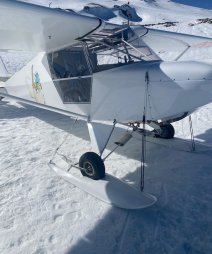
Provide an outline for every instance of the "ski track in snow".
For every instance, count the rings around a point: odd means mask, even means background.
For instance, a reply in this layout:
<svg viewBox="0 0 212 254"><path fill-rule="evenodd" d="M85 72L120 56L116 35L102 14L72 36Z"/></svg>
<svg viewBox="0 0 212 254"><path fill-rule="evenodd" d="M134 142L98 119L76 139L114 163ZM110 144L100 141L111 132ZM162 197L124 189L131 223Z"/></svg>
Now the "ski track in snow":
<svg viewBox="0 0 212 254"><path fill-rule="evenodd" d="M72 130L73 121L67 117L33 107L11 102L1 101L0 106L0 158L1 164L0 191L0 254L7 254L79 254L83 253L92 254L105 254L112 253L133 254L137 253L152 254L158 253L179 254L210 254L212 250L212 184L212 104L207 105L192 115L195 138L202 143L197 143L197 152L190 152L187 143L179 140L172 141L148 140L147 145L147 165L145 175L145 190L158 197L158 202L153 206L143 210L133 211L127 211L105 204L63 180L48 168L47 164L56 148L69 132L69 137L60 150L77 161L81 154L92 149L85 123L80 120ZM165 28L168 30L208 36L212 36L211 24L204 24L188 27L188 23L202 17L207 17L212 12L195 8L180 8L179 5L160 0L161 1L131 1L137 8L139 13L144 19L143 23L155 23L174 18L183 20L175 27ZM134 137L126 146L120 149L106 161L106 167L109 173L121 178L139 189L141 139ZM11 72L21 68L27 60L34 56L27 54L0 53ZM189 140L190 136L188 118L174 124L176 129L176 136L183 139ZM79 10L90 1L71 1L70 7ZM109 151L113 146L113 142L123 130L117 128L109 144ZM69 7L67 1L60 1L56 0L51 2L54 6ZM126 3L126 1L110 1L104 0L104 4L108 6ZM212 56L206 51L202 58L208 57L208 61L212 63ZM40 1L36 0L31 2L48 5L50 1ZM170 10L174 5L175 16ZM196 57L193 52L188 58ZM158 24L157 28L166 29Z"/></svg>

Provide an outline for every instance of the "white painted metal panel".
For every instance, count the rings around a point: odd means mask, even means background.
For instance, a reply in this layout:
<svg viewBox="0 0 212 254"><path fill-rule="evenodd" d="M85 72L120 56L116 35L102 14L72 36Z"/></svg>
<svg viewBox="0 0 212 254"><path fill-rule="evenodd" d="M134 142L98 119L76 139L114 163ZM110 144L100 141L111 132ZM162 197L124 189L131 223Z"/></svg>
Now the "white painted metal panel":
<svg viewBox="0 0 212 254"><path fill-rule="evenodd" d="M148 29L148 31L142 38L143 41L157 54L162 58L160 59L168 60L166 59L178 60L189 51L193 50L198 49L198 50L208 48L206 49L212 51L212 38L203 37L190 35L159 30L152 29ZM199 54L198 59L201 59L201 51L199 51ZM137 28L137 30L141 29L141 32L143 32L143 28ZM168 54L168 59L167 57Z"/></svg>
<svg viewBox="0 0 212 254"><path fill-rule="evenodd" d="M99 26L100 24L100 20L96 18L84 16L75 13L52 9L50 8L14 1L0 0L0 36L1 34L0 47L1 50L20 50L40 52L46 51L47 52L51 52L69 46L76 42L75 39L83 36Z"/></svg>
<svg viewBox="0 0 212 254"><path fill-rule="evenodd" d="M142 119L144 104L144 100L143 100L145 88L145 74L150 65L150 62L141 62L134 64L132 64L102 72L94 73L93 78L92 100L91 103L91 120L99 120L112 121L116 119L120 121L133 120L137 119L138 120Z"/></svg>
<svg viewBox="0 0 212 254"><path fill-rule="evenodd" d="M149 66L150 65L144 62L125 66L98 73L94 73L93 78L92 100L91 103L91 121L112 121L115 119L119 121L123 122L131 120L142 120L143 115L144 103L143 99L145 90L145 74Z"/></svg>
<svg viewBox="0 0 212 254"><path fill-rule="evenodd" d="M204 105L212 101L212 66L208 64L193 62L152 62L144 63L140 62L134 64L94 74L93 81L93 88L91 108L91 121L98 121L105 120L112 121L115 119L122 122L137 121L142 120L145 102L145 91L147 91L146 118L148 120L157 120L170 117L192 111L199 107ZM147 85L145 81L146 72L148 72L149 81L148 85L148 89L146 90Z"/></svg>
<svg viewBox="0 0 212 254"><path fill-rule="evenodd" d="M151 115L150 117L158 119L162 119L171 116L186 112L190 112L212 101L212 65L196 62L162 62L158 68L156 65L151 67L149 71L149 87L150 95Z"/></svg>

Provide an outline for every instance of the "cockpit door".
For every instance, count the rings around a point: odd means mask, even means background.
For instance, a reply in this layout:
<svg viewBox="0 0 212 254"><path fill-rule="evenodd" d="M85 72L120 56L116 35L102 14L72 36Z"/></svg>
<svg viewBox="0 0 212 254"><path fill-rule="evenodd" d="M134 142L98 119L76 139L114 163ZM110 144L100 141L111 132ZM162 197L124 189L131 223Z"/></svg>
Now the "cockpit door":
<svg viewBox="0 0 212 254"><path fill-rule="evenodd" d="M87 61L82 47L72 47L72 48L56 52L49 54L48 58L52 77L53 81L62 100L64 104L90 104L91 98L91 92L92 74Z"/></svg>

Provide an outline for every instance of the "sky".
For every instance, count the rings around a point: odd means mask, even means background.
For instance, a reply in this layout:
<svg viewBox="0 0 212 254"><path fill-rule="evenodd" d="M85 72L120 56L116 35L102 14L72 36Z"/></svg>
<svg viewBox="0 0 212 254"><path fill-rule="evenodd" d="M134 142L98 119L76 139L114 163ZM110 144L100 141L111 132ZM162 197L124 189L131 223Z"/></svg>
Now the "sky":
<svg viewBox="0 0 212 254"><path fill-rule="evenodd" d="M204 8L212 10L212 0L172 0L175 2L184 4L193 6L201 8Z"/></svg>

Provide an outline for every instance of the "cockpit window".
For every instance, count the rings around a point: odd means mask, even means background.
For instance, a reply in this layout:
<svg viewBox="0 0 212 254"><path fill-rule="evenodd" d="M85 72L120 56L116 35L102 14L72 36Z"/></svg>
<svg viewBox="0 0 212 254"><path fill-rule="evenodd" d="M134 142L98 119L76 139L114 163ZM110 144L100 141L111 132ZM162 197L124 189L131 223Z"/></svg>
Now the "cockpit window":
<svg viewBox="0 0 212 254"><path fill-rule="evenodd" d="M51 63L51 69L52 77L53 79L57 79L75 77L88 75L90 74L89 70L83 51L81 50L75 51L77 50L64 50L56 52L55 52L50 55L51 59L49 59Z"/></svg>
<svg viewBox="0 0 212 254"><path fill-rule="evenodd" d="M83 51L82 47L74 47L69 49L63 50L49 54L48 59L51 73L53 81L61 98L64 103L90 103L91 95L91 73Z"/></svg>
<svg viewBox="0 0 212 254"><path fill-rule="evenodd" d="M80 79L62 80L54 81L54 83L60 95L63 102L66 103L88 103L90 102L91 92L91 78L82 78Z"/></svg>

